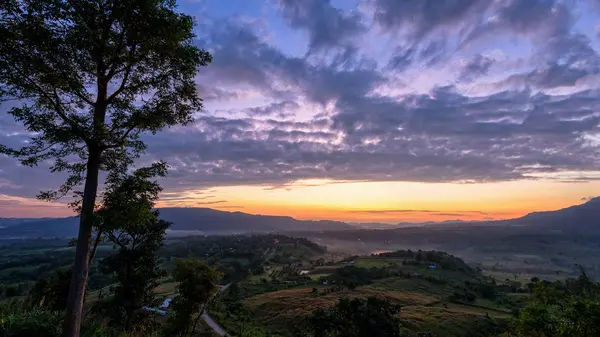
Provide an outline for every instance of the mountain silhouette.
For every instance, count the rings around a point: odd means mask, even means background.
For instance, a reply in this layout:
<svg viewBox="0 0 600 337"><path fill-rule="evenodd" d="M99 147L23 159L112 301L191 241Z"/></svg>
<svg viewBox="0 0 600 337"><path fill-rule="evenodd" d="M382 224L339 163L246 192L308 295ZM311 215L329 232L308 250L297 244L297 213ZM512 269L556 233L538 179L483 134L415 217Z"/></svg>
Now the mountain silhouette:
<svg viewBox="0 0 600 337"><path fill-rule="evenodd" d="M353 227L343 222L326 220L314 221L300 220L286 216L279 216L257 215L238 212L221 211L208 208L159 208L161 218L172 222L170 230L201 231L207 234L226 233L259 232L288 231L307 231L340 230L352 229ZM16 219L0 222L5 224L4 228L0 228L0 238L39 237L73 237L77 235L79 221L77 217L60 218L24 219L20 222Z"/></svg>
<svg viewBox="0 0 600 337"><path fill-rule="evenodd" d="M300 220L287 216L274 216L222 211L208 208L159 208L161 218L172 222L171 230L190 231L199 231L206 234L242 233L255 232L269 232L336 231L354 229L358 228L344 222L324 220L316 221ZM600 233L600 196L581 204L553 211L536 212L530 213L520 218L504 220L479 222L486 225L507 225L539 231L549 230L570 233ZM79 222L77 217L67 217L65 218L15 219L0 219L0 238L41 237L76 237ZM472 226L478 222L445 222L436 224L436 226Z"/></svg>
<svg viewBox="0 0 600 337"><path fill-rule="evenodd" d="M523 226L527 226L532 228L536 228L574 233L600 232L600 197L596 197L591 199L584 203L553 211L533 212L526 215L520 218L509 220L509 222Z"/></svg>

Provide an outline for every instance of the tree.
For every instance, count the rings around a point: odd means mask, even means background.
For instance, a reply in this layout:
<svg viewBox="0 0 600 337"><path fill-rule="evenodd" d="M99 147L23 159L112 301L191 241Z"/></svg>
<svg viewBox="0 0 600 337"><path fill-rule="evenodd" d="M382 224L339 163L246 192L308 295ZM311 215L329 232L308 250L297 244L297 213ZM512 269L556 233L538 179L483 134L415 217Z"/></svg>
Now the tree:
<svg viewBox="0 0 600 337"><path fill-rule="evenodd" d="M15 101L19 103L7 112L33 135L23 148L0 147L0 153L15 157L28 167L52 160L51 172L68 172L66 182L56 190L41 193L39 197L45 199L61 198L83 183L83 191L79 193L80 201L75 205L81 215L64 331L66 336L78 336L89 265L90 245L100 170L110 170L115 167L130 164L146 148L139 135L146 132L154 133L165 127L192 122L192 113L202 109L202 103L197 94L194 78L198 67L207 65L211 60L210 54L194 45L193 18L176 12L176 2L172 0L3 0L0 4L0 102Z"/></svg>
<svg viewBox="0 0 600 337"><path fill-rule="evenodd" d="M71 269L63 268L58 268L51 277L40 278L29 291L27 301L30 308L42 307L50 310L61 311L66 310L68 295L72 273Z"/></svg>
<svg viewBox="0 0 600 337"><path fill-rule="evenodd" d="M577 279L568 279L564 281L546 282L538 280L533 288L533 299L521 310L520 315L511 321L511 330L512 336L527 337L547 336L566 337L600 336L600 284L592 282L583 271Z"/></svg>
<svg viewBox="0 0 600 337"><path fill-rule="evenodd" d="M216 282L221 275L204 262L195 258L188 258L186 259L178 258L172 274L175 281L179 282L177 289L178 294L171 304L172 308L168 324L171 333L186 336L192 323L193 316L197 313L199 318L203 313L207 303L211 297L217 290Z"/></svg>
<svg viewBox="0 0 600 337"><path fill-rule="evenodd" d="M114 288L114 296L105 307L109 314L111 325L130 331L140 331L146 328L148 315L142 310L142 306L152 306L157 303L153 289L158 286L160 277L166 276L166 272L160 269L157 252L162 246L170 223L158 218L158 211L152 210L161 188L157 183L149 180L153 176L165 176L167 166L161 162L146 168L139 169L130 175L123 172L111 172L107 191L104 195L102 206L98 212L99 230L103 231L108 241L118 248L118 252L104 259L101 264L103 272L116 275L117 284Z"/></svg>
<svg viewBox="0 0 600 337"><path fill-rule="evenodd" d="M393 304L387 300L379 299L375 297L370 297L366 299L356 299L350 300L343 297L333 309L317 309L307 318L303 330L298 334L302 336L321 337L367 337L371 336L394 337L400 337L400 321L397 317L400 312L400 306Z"/></svg>

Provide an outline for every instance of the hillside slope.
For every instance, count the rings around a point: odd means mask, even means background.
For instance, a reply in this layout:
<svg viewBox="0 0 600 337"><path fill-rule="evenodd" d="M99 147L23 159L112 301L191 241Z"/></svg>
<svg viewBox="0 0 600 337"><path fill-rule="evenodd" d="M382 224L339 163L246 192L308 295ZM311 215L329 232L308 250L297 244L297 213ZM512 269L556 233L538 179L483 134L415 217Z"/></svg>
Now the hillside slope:
<svg viewBox="0 0 600 337"><path fill-rule="evenodd" d="M159 217L172 222L171 230L194 231L201 231L208 234L254 232L265 232L343 230L352 229L351 225L341 222L324 220L320 221L312 221L298 220L291 217L278 216L256 215L239 212L228 212L205 208L161 208ZM68 217L66 218L22 219L0 219L0 223L11 224L0 229L0 238L39 237L76 237L78 222L78 217Z"/></svg>

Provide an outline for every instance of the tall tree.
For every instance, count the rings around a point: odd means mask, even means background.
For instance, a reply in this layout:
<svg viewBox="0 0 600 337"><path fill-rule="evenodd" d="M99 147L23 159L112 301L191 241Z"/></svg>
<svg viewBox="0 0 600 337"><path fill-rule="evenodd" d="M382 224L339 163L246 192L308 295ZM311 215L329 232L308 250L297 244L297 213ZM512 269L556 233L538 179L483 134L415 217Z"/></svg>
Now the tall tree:
<svg viewBox="0 0 600 337"><path fill-rule="evenodd" d="M203 314L206 305L217 289L216 283L221 274L216 271L203 261L193 258L182 259L178 258L173 273L173 277L179 284L177 287L178 296L172 302L172 312L169 317L168 328L170 334L181 336L186 336L192 323L193 317L196 313L198 317Z"/></svg>
<svg viewBox="0 0 600 337"><path fill-rule="evenodd" d="M102 206L97 213L99 226L105 234L106 239L118 249L117 253L106 258L101 263L103 271L117 276L117 284L114 288L114 295L105 308L110 317L111 325L131 332L145 333L148 326L147 313L142 310L143 306L152 306L156 304L154 288L159 285L159 279L167 274L160 269L157 252L163 244L169 222L158 219L158 211L152 209L161 189L157 182L148 180L155 176L164 176L166 171L165 163L158 163L150 167L139 169L130 175L123 172L111 172L108 181L108 189L104 194Z"/></svg>
<svg viewBox="0 0 600 337"><path fill-rule="evenodd" d="M176 12L175 0L2 0L0 6L0 102L15 101L19 103L8 112L32 134L32 139L22 148L0 147L0 152L17 158L25 165L33 166L44 161L53 160L51 172L68 172L66 182L56 190L41 193L40 197L46 199L60 198L82 184L79 231L64 330L66 336L78 336L88 270L93 218L100 170L108 170L119 165L131 163L146 148L139 136L145 132L155 132L165 127L192 122L192 112L202 109L202 103L197 94L194 78L198 67L208 65L212 55L194 45L193 18Z"/></svg>

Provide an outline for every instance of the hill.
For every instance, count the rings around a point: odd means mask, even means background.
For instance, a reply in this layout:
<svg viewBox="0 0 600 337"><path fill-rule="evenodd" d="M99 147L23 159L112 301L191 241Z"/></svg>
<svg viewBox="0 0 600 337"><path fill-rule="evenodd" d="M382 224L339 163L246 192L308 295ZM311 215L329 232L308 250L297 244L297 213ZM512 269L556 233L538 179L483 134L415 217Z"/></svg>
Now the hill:
<svg viewBox="0 0 600 337"><path fill-rule="evenodd" d="M596 233L600 232L600 197L596 197L582 204L569 207L554 211L536 212L530 213L523 217L516 219L508 220L508 223L535 228L549 229L571 233L581 233L583 234L592 232Z"/></svg>
<svg viewBox="0 0 600 337"><path fill-rule="evenodd" d="M317 221L311 221L299 220L291 217L279 216L257 215L238 212L228 212L205 208L161 208L160 217L173 223L170 229L174 231L199 231L205 234L215 234L263 232L308 231L337 230L346 230L353 228L349 225L342 222L325 220ZM77 235L78 217L67 217L65 218L18 219L0 219L0 239L30 237L73 237Z"/></svg>
<svg viewBox="0 0 600 337"><path fill-rule="evenodd" d="M160 208L161 217L173 223L171 230L196 230L208 232L262 232L281 231L304 230L312 231L333 230L342 230L351 229L351 226L343 222L323 220L319 221L312 221L300 220L286 216L257 215L240 212L229 212L216 210L208 208Z"/></svg>
<svg viewBox="0 0 600 337"><path fill-rule="evenodd" d="M336 262L330 261L323 265L323 259L304 263L301 269L273 263L261 275L253 275L236 285L235 290L226 294L209 308L210 313L231 331L237 331L249 321L272 336L293 336L303 324L303 320L316 308L331 308L342 298L365 298L374 296L402 306L402 324L403 336L420 336L428 331L437 336L497 336L504 328L505 320L517 306L512 297L516 295L527 295L512 282L505 284L500 280L495 280L472 268L459 258L440 251L397 251L371 256L352 256Z"/></svg>

